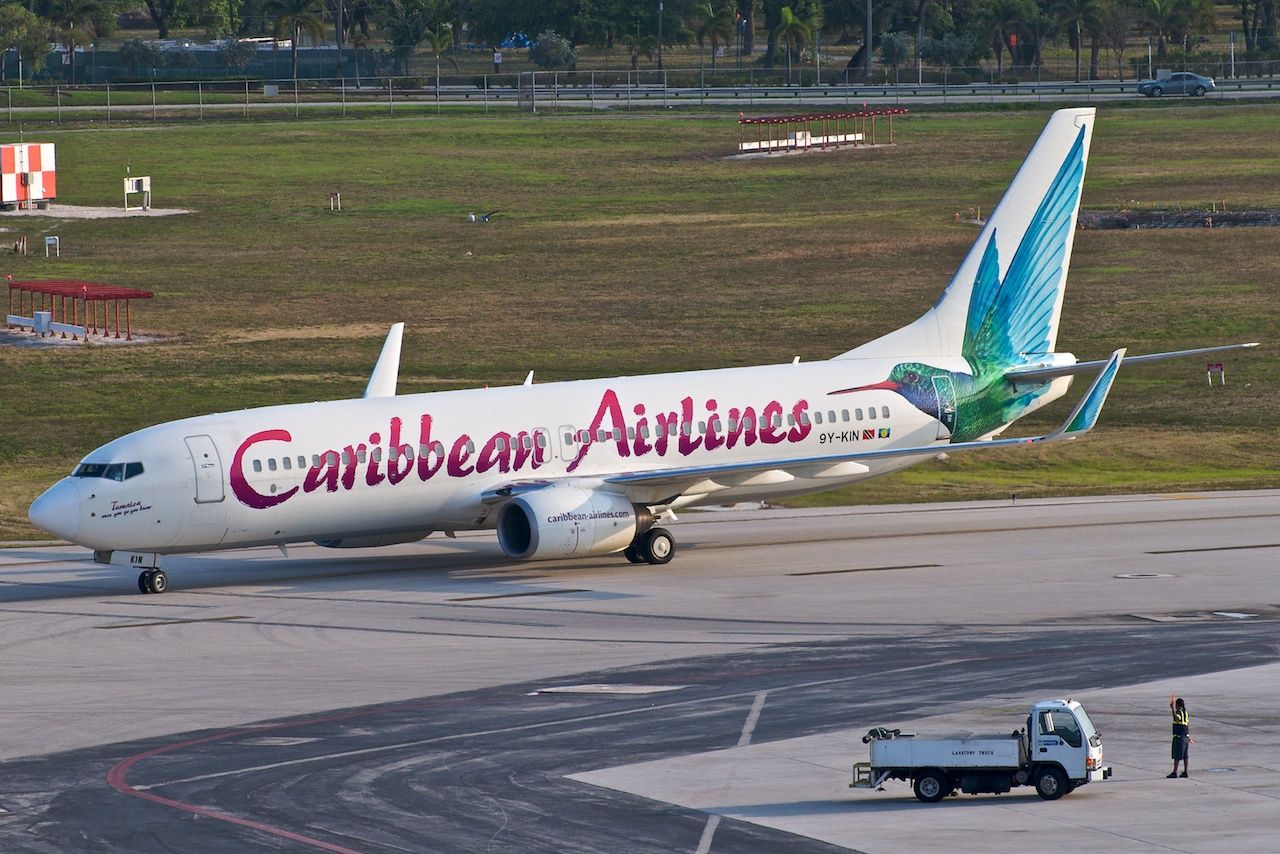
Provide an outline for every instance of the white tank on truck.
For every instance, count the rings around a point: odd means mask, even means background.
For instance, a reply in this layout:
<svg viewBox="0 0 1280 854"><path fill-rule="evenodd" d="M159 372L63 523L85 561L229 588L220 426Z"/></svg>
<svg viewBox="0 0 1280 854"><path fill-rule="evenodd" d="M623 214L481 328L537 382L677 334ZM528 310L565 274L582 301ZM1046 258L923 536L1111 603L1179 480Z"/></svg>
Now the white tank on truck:
<svg viewBox="0 0 1280 854"><path fill-rule="evenodd" d="M918 799L928 804L957 793L1005 793L1018 786L1031 785L1045 800L1054 800L1089 782L1109 779L1112 769L1102 764L1101 736L1081 704L1073 700L1050 699L1032 705L1024 727L1005 735L968 735L933 739L882 727L873 728L862 740L870 746L870 761L854 764L852 788L879 788L888 780L910 781Z"/></svg>

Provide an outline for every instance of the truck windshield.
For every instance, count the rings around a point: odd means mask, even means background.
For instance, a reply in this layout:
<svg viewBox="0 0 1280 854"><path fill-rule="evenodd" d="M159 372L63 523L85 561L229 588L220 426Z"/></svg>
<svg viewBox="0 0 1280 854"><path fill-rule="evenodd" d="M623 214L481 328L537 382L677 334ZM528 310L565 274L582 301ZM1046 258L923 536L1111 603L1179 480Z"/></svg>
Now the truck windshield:
<svg viewBox="0 0 1280 854"><path fill-rule="evenodd" d="M1096 747L1100 745L1100 735L1083 707L1074 708L1074 713L1080 725L1082 731L1084 735L1088 740L1090 744Z"/></svg>

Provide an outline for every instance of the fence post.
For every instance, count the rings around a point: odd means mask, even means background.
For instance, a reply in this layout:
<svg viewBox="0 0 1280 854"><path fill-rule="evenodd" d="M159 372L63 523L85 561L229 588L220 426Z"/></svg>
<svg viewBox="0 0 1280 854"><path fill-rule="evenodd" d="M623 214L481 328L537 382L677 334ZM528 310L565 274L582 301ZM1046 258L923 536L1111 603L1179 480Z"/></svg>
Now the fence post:
<svg viewBox="0 0 1280 854"><path fill-rule="evenodd" d="M245 80L245 91L244 112L244 116L247 120L249 111L249 82L247 78Z"/></svg>
<svg viewBox="0 0 1280 854"><path fill-rule="evenodd" d="M664 109L668 106L667 102L668 90L668 78L666 69L663 69L662 74L663 98L663 103Z"/></svg>
<svg viewBox="0 0 1280 854"><path fill-rule="evenodd" d="M345 119L346 113L345 86L345 75L340 81L341 105L341 114Z"/></svg>
<svg viewBox="0 0 1280 854"><path fill-rule="evenodd" d="M110 122L111 116L110 83L107 83L106 88L106 105L107 113L106 118L107 122Z"/></svg>
<svg viewBox="0 0 1280 854"><path fill-rule="evenodd" d="M60 123L61 121L61 101L60 86L55 86L55 90L57 105L57 122Z"/></svg>
<svg viewBox="0 0 1280 854"><path fill-rule="evenodd" d="M627 104L627 110L630 111L631 107L631 73L629 69L626 73L626 82Z"/></svg>
<svg viewBox="0 0 1280 854"><path fill-rule="evenodd" d="M13 86L7 86L8 96L8 118L9 124L13 122L12 88Z"/></svg>
<svg viewBox="0 0 1280 854"><path fill-rule="evenodd" d="M595 105L594 92L595 88L594 81L594 69L590 73L589 89L590 105L594 111Z"/></svg>
<svg viewBox="0 0 1280 854"><path fill-rule="evenodd" d="M299 118L299 103L298 80L295 76L294 81L294 92L295 114L295 118Z"/></svg>
<svg viewBox="0 0 1280 854"><path fill-rule="evenodd" d="M153 102L152 107L153 105L153 122L156 121L157 116L156 113L156 89L154 79L151 84L152 98Z"/></svg>
<svg viewBox="0 0 1280 854"><path fill-rule="evenodd" d="M203 106L202 85L202 81L197 81L199 110L199 119L203 121Z"/></svg>
<svg viewBox="0 0 1280 854"><path fill-rule="evenodd" d="M392 90L393 82L393 78L389 77L387 78L388 90L388 97L389 115L393 115L394 113Z"/></svg>
<svg viewBox="0 0 1280 854"><path fill-rule="evenodd" d="M483 86L484 108L485 113L488 114L488 86L487 84L488 76L486 73L483 77Z"/></svg>

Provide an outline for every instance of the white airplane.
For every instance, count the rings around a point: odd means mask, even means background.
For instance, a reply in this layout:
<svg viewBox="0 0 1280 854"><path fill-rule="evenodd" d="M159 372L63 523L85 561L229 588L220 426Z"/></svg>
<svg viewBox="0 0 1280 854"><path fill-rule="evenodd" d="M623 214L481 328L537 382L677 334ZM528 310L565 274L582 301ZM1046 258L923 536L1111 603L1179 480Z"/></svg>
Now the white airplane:
<svg viewBox="0 0 1280 854"><path fill-rule="evenodd" d="M161 555L306 542L342 549L418 541L432 533L495 528L501 550L515 560L623 553L631 562L667 563L676 549L672 533L657 524L685 506L780 497L826 490L889 473L945 453L1072 440L1093 428L1125 353L1086 363L1054 350L1095 110L1078 108L1056 111L939 301L912 324L826 361L533 385L531 372L524 385L397 396L396 390L403 323L392 326L362 398L258 408L180 420L139 430L98 448L31 505L29 519L47 532L94 550L96 561L139 568L139 590L156 594L168 588ZM1076 373L1098 375L1061 427L1042 436L995 439L1014 421L1064 395ZM1254 346L1242 344L1128 358L1130 363Z"/></svg>

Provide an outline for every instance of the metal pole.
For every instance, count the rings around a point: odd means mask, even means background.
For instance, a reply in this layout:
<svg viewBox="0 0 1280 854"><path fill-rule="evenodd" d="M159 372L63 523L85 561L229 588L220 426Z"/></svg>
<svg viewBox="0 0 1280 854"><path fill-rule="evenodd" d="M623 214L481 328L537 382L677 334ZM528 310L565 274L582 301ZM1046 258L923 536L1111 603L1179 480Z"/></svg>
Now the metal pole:
<svg viewBox="0 0 1280 854"><path fill-rule="evenodd" d="M151 84L151 87L153 99L153 121L157 120L156 119L156 91L155 84L154 79Z"/></svg>
<svg viewBox="0 0 1280 854"><path fill-rule="evenodd" d="M8 93L8 120L11 124L13 120L12 89L12 86L7 87Z"/></svg>
<svg viewBox="0 0 1280 854"><path fill-rule="evenodd" d="M345 119L346 113L345 82L345 76L340 78L341 108L341 114Z"/></svg>
<svg viewBox="0 0 1280 854"><path fill-rule="evenodd" d="M108 83L106 87L107 122L110 122L111 118L111 110L110 87L110 83Z"/></svg>
<svg viewBox="0 0 1280 854"><path fill-rule="evenodd" d="M865 36L865 75L866 83L870 85L872 77L872 46L873 36L872 29L873 25L872 18L872 0L867 0L866 5Z"/></svg>
<svg viewBox="0 0 1280 854"><path fill-rule="evenodd" d="M484 108L486 115L488 112L488 87L487 83L488 77L486 73L483 77Z"/></svg>
<svg viewBox="0 0 1280 854"><path fill-rule="evenodd" d="M199 113L199 119L203 121L203 108L202 85L202 81L197 81L198 91Z"/></svg>
<svg viewBox="0 0 1280 854"><path fill-rule="evenodd" d="M658 4L658 55L657 66L660 70L664 68L663 61L663 45L662 30L664 3L660 1Z"/></svg>
<svg viewBox="0 0 1280 854"><path fill-rule="evenodd" d="M296 119L299 115L299 103L298 80L296 76L294 79L294 90L295 114Z"/></svg>
<svg viewBox="0 0 1280 854"><path fill-rule="evenodd" d="M56 86L55 90L57 102L57 120L59 124L61 121L61 101L60 86Z"/></svg>
<svg viewBox="0 0 1280 854"><path fill-rule="evenodd" d="M244 116L247 120L249 108L249 83L247 79L245 81L245 91L244 112Z"/></svg>
<svg viewBox="0 0 1280 854"><path fill-rule="evenodd" d="M594 69L590 73L590 80L589 84L590 90L590 104L593 111L595 107L594 90L595 92L594 77Z"/></svg>
<svg viewBox="0 0 1280 854"><path fill-rule="evenodd" d="M387 77L388 91L388 98L389 114L393 116L394 112L392 89L393 81L391 77Z"/></svg>

